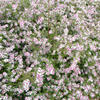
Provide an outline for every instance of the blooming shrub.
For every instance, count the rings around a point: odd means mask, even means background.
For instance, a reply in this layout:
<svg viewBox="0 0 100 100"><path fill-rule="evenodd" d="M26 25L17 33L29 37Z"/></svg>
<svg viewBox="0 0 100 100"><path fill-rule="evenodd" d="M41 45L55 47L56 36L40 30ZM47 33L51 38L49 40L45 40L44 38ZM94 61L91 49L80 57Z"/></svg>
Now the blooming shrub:
<svg viewBox="0 0 100 100"><path fill-rule="evenodd" d="M100 98L100 19L99 21L100 15L100 0L17 0L15 1L11 1L5 5L0 7L0 100L99 100Z"/></svg>

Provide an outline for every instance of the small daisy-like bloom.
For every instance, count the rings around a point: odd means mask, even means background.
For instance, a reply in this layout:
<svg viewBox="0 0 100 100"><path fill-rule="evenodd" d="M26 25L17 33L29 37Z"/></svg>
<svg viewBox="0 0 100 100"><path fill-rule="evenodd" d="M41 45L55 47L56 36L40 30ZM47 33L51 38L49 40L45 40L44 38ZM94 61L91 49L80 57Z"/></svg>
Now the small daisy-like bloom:
<svg viewBox="0 0 100 100"><path fill-rule="evenodd" d="M18 5L17 4L13 4L12 7L14 10L16 9Z"/></svg>
<svg viewBox="0 0 100 100"><path fill-rule="evenodd" d="M92 98L96 95L94 93L90 93L90 95Z"/></svg>
<svg viewBox="0 0 100 100"><path fill-rule="evenodd" d="M70 72L70 70L71 69L67 68L65 69L64 70L64 71L66 74Z"/></svg>
<svg viewBox="0 0 100 100"><path fill-rule="evenodd" d="M60 40L60 36L55 36L54 39L58 41Z"/></svg>
<svg viewBox="0 0 100 100"><path fill-rule="evenodd" d="M68 35L68 28L65 28L64 30L64 34L67 35Z"/></svg>
<svg viewBox="0 0 100 100"><path fill-rule="evenodd" d="M29 72L33 69L31 67L27 67L26 70L28 72Z"/></svg>
<svg viewBox="0 0 100 100"><path fill-rule="evenodd" d="M100 62L98 61L96 61L96 65L98 70L100 71Z"/></svg>
<svg viewBox="0 0 100 100"><path fill-rule="evenodd" d="M40 64L39 63L39 61L38 60L34 60L34 65Z"/></svg>
<svg viewBox="0 0 100 100"><path fill-rule="evenodd" d="M61 49L62 48L66 46L64 44L60 44L59 48Z"/></svg>
<svg viewBox="0 0 100 100"><path fill-rule="evenodd" d="M11 54L10 57L10 59L14 59L14 54Z"/></svg>
<svg viewBox="0 0 100 100"><path fill-rule="evenodd" d="M90 46L91 50L96 51L97 48L95 48L97 47L92 44L90 44Z"/></svg>
<svg viewBox="0 0 100 100"><path fill-rule="evenodd" d="M24 55L28 57L30 56L30 53L29 52L25 52Z"/></svg>
<svg viewBox="0 0 100 100"><path fill-rule="evenodd" d="M23 81L23 89L26 91L30 90L29 89L30 84L30 80L28 79L27 79Z"/></svg>
<svg viewBox="0 0 100 100"><path fill-rule="evenodd" d="M51 29L49 32L49 34L52 34L53 33Z"/></svg>
<svg viewBox="0 0 100 100"><path fill-rule="evenodd" d="M49 77L47 77L48 82L51 78Z"/></svg>
<svg viewBox="0 0 100 100"><path fill-rule="evenodd" d="M17 88L16 91L18 91L19 94L23 93L23 90L19 88Z"/></svg>
<svg viewBox="0 0 100 100"><path fill-rule="evenodd" d="M42 17L40 17L37 22L39 24L41 24L43 22L44 18Z"/></svg>
<svg viewBox="0 0 100 100"><path fill-rule="evenodd" d="M30 97L25 97L25 100L32 100L32 98Z"/></svg>
<svg viewBox="0 0 100 100"><path fill-rule="evenodd" d="M29 31L27 32L27 36L29 36L33 33L30 31Z"/></svg>
<svg viewBox="0 0 100 100"><path fill-rule="evenodd" d="M81 95L80 100L89 100L88 96L82 96Z"/></svg>
<svg viewBox="0 0 100 100"><path fill-rule="evenodd" d="M79 21L79 17L77 12L74 16L74 18L78 21Z"/></svg>
<svg viewBox="0 0 100 100"><path fill-rule="evenodd" d="M43 69L39 68L38 69L36 77L36 82L38 86L42 86L43 82L43 78L44 74L45 71Z"/></svg>
<svg viewBox="0 0 100 100"><path fill-rule="evenodd" d="M6 77L7 75L7 73L5 72L3 72L3 76Z"/></svg>
<svg viewBox="0 0 100 100"><path fill-rule="evenodd" d="M37 38L34 38L33 40L35 44L39 44L39 42Z"/></svg>
<svg viewBox="0 0 100 100"><path fill-rule="evenodd" d="M25 24L24 20L21 19L18 21L21 28L24 28L24 24Z"/></svg>
<svg viewBox="0 0 100 100"><path fill-rule="evenodd" d="M95 8L94 7L90 7L88 11L89 14L94 14L95 10Z"/></svg>
<svg viewBox="0 0 100 100"><path fill-rule="evenodd" d="M6 93L6 96L2 96L2 100L8 100L8 95Z"/></svg>
<svg viewBox="0 0 100 100"><path fill-rule="evenodd" d="M80 74L81 73L79 67L77 66L74 70L76 75Z"/></svg>
<svg viewBox="0 0 100 100"><path fill-rule="evenodd" d="M48 64L46 65L47 75L51 74L54 75L55 74L55 70L53 66L54 65L50 65L50 67Z"/></svg>
<svg viewBox="0 0 100 100"><path fill-rule="evenodd" d="M38 74L37 73L37 77L36 81L38 82L42 82L43 80L43 79L42 75Z"/></svg>

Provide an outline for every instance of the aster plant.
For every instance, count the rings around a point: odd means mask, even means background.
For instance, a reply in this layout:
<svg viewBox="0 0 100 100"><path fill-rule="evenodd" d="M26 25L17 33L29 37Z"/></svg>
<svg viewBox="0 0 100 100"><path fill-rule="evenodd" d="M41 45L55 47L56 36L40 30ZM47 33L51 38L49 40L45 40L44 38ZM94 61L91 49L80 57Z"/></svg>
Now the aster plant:
<svg viewBox="0 0 100 100"><path fill-rule="evenodd" d="M0 100L100 100L100 1L98 0L16 0L14 1L10 0L9 2L7 1L1 1L0 8Z"/></svg>

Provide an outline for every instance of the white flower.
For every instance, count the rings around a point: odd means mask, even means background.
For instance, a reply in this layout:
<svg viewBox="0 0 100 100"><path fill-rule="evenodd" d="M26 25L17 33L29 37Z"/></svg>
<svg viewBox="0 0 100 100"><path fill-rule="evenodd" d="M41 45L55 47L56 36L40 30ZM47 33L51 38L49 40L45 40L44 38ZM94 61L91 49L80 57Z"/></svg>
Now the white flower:
<svg viewBox="0 0 100 100"><path fill-rule="evenodd" d="M12 97L9 97L8 100L12 100Z"/></svg>
<svg viewBox="0 0 100 100"><path fill-rule="evenodd" d="M12 78L9 80L12 82L16 82L16 79Z"/></svg>
<svg viewBox="0 0 100 100"><path fill-rule="evenodd" d="M3 76L6 77L7 75L7 73L5 72L3 72Z"/></svg>
<svg viewBox="0 0 100 100"><path fill-rule="evenodd" d="M90 93L91 97L94 97L96 95L94 93Z"/></svg>
<svg viewBox="0 0 100 100"><path fill-rule="evenodd" d="M23 89L26 91L30 90L29 89L30 84L30 80L28 79L27 79L23 81Z"/></svg>
<svg viewBox="0 0 100 100"><path fill-rule="evenodd" d="M3 95L2 100L8 100L8 95L4 96Z"/></svg>
<svg viewBox="0 0 100 100"><path fill-rule="evenodd" d="M90 45L91 50L96 51L97 47L96 49L95 45L91 44Z"/></svg>
<svg viewBox="0 0 100 100"><path fill-rule="evenodd" d="M51 74L54 75L55 74L55 70L53 66L53 65L46 64L48 65L46 65L47 75Z"/></svg>
<svg viewBox="0 0 100 100"><path fill-rule="evenodd" d="M44 18L42 17L40 17L37 22L39 24L41 24L43 22Z"/></svg>
<svg viewBox="0 0 100 100"><path fill-rule="evenodd" d="M13 4L12 7L14 10L16 9L18 5L17 4Z"/></svg>
<svg viewBox="0 0 100 100"><path fill-rule="evenodd" d="M60 36L55 36L54 39L58 41L60 40Z"/></svg>
<svg viewBox="0 0 100 100"><path fill-rule="evenodd" d="M30 97L25 97L25 100L32 100L32 98Z"/></svg>
<svg viewBox="0 0 100 100"><path fill-rule="evenodd" d="M31 67L27 67L26 70L28 72L29 72L33 69Z"/></svg>
<svg viewBox="0 0 100 100"><path fill-rule="evenodd" d="M8 53L9 52L12 51L15 47L13 44L11 47L9 47L6 49Z"/></svg>
<svg viewBox="0 0 100 100"><path fill-rule="evenodd" d="M18 88L17 89L18 93L20 94L24 91L22 89Z"/></svg>
<svg viewBox="0 0 100 100"><path fill-rule="evenodd" d="M62 48L66 46L64 44L60 44L59 48L61 49Z"/></svg>
<svg viewBox="0 0 100 100"><path fill-rule="evenodd" d="M64 30L64 34L67 35L68 35L68 28L65 28Z"/></svg>
<svg viewBox="0 0 100 100"><path fill-rule="evenodd" d="M50 29L49 34L52 34L54 32L51 30Z"/></svg>
<svg viewBox="0 0 100 100"><path fill-rule="evenodd" d="M4 62L8 62L9 60L8 59L4 59Z"/></svg>

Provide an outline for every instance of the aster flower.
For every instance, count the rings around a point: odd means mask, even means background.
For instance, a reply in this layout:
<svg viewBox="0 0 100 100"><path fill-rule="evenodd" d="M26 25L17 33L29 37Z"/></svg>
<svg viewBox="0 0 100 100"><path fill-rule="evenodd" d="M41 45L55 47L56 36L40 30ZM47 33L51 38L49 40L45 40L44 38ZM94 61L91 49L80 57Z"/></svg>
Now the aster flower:
<svg viewBox="0 0 100 100"><path fill-rule="evenodd" d="M47 75L51 74L54 75L55 74L55 70L53 66L54 65L47 65L49 64L46 65Z"/></svg>
<svg viewBox="0 0 100 100"><path fill-rule="evenodd" d="M30 97L25 97L25 100L32 100L32 98Z"/></svg>
<svg viewBox="0 0 100 100"><path fill-rule="evenodd" d="M30 86L30 81L31 80L27 79L23 81L23 89L26 91L28 91Z"/></svg>
<svg viewBox="0 0 100 100"><path fill-rule="evenodd" d="M25 23L23 19L21 19L18 21L21 28L24 28L24 25Z"/></svg>

